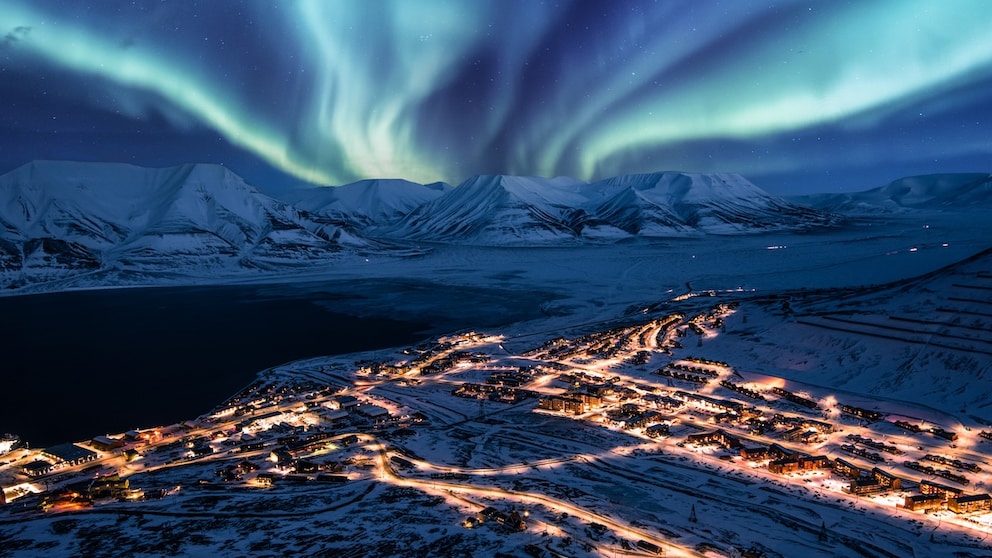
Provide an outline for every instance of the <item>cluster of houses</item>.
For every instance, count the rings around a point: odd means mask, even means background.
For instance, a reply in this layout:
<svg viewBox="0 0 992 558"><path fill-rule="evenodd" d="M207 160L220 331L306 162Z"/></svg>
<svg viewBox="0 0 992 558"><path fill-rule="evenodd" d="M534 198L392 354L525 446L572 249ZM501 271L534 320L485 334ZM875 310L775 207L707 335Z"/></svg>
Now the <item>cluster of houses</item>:
<svg viewBox="0 0 992 558"><path fill-rule="evenodd" d="M646 347L652 344L647 333L659 329L655 340L658 345L663 344L668 333L685 318L683 314L674 314L634 326L622 326L592 333L570 340L560 337L547 341L537 348L524 352L523 356L539 356L551 360L562 360L577 356L595 357L599 359L611 359L631 350L632 346ZM635 354L635 364L647 364L646 355L642 354L639 360Z"/></svg>
<svg viewBox="0 0 992 558"><path fill-rule="evenodd" d="M644 410L637 405L628 403L621 405L618 409L612 410L605 414L612 425L625 429L644 428L659 424L664 421L664 417L656 411Z"/></svg>
<svg viewBox="0 0 992 558"><path fill-rule="evenodd" d="M899 490L908 482L903 479L877 467L867 469L838 457L833 463L833 473L838 477L849 479L851 484L844 491L855 495L866 495L879 493L891 490Z"/></svg>
<svg viewBox="0 0 992 558"><path fill-rule="evenodd" d="M892 423L898 427L913 433L916 434L929 433L940 438L953 442L957 440L959 436L955 432L946 430L940 427L934 426L925 430L921 427L919 425L899 420L897 420Z"/></svg>
<svg viewBox="0 0 992 558"><path fill-rule="evenodd" d="M788 401L809 409L816 410L820 408L815 401L779 387L773 387L772 392Z"/></svg>
<svg viewBox="0 0 992 558"><path fill-rule="evenodd" d="M932 454L928 454L922 459L966 470L977 473L982 471L981 467L975 464L963 462L957 459L949 458L945 456Z"/></svg>
<svg viewBox="0 0 992 558"><path fill-rule="evenodd" d="M760 400L765 400L764 395L759 392L738 384L736 384L727 380L721 380L720 385L725 388L734 391L751 399Z"/></svg>
<svg viewBox="0 0 992 558"><path fill-rule="evenodd" d="M931 466L925 465L915 461L907 461L902 464L908 468L920 471L927 474L941 477L966 486L970 482L968 478L962 475L958 474L946 469L935 468Z"/></svg>
<svg viewBox="0 0 992 558"><path fill-rule="evenodd" d="M582 392L575 392L561 395L549 395L540 397L538 403L538 408L545 410L560 412L568 414L582 414L602 404L602 399L597 396Z"/></svg>
<svg viewBox="0 0 992 558"><path fill-rule="evenodd" d="M144 498L144 492L140 489L131 487L128 479L122 479L117 472L91 479L73 483L59 489L43 495L37 505L38 510L49 511L69 510L90 507L94 501L111 499L120 501L131 500L139 500Z"/></svg>
<svg viewBox="0 0 992 558"><path fill-rule="evenodd" d="M992 497L988 494L964 494L961 489L941 485L928 481L921 481L920 486L920 494L906 496L902 507L911 511L933 512L946 509L959 514L992 511Z"/></svg>
<svg viewBox="0 0 992 558"><path fill-rule="evenodd" d="M544 410L562 412L568 414L583 414L601 406L607 401L618 403L622 403L639 396L632 389L621 386L616 383L619 378L605 380L583 373L561 374L557 379L568 386L568 391L562 394L540 396L537 407Z"/></svg>
<svg viewBox="0 0 992 558"><path fill-rule="evenodd" d="M875 422L884 418L885 414L878 411L871 410L849 405L842 405L841 410L842 412L865 420L869 422Z"/></svg>
<svg viewBox="0 0 992 558"><path fill-rule="evenodd" d="M731 451L738 452L742 459L753 462L768 461L768 471L779 474L787 474L805 471L830 469L833 465L827 456L810 455L794 451L775 443L766 446L746 445L742 439L721 429L710 432L688 435L686 442L697 445L706 445L715 444Z"/></svg>
<svg viewBox="0 0 992 558"><path fill-rule="evenodd" d="M853 442L877 449L895 455L900 455L904 453L893 445L878 441L856 434L847 434L847 439Z"/></svg>
<svg viewBox="0 0 992 558"><path fill-rule="evenodd" d="M518 387L533 380L536 369L532 367L521 367L511 370L493 370L485 380L485 384L466 383L451 391L454 396L472 399L485 399L507 403L516 403L532 397L537 397L538 393Z"/></svg>
<svg viewBox="0 0 992 558"><path fill-rule="evenodd" d="M686 442L699 445L715 444L732 451L739 451L742 458L751 461L769 460L767 467L770 472L778 474L788 474L814 470L830 470L835 475L849 480L849 485L842 490L850 494L862 496L903 489L913 483L877 467L867 469L840 458L832 460L828 457L802 454L775 444L765 447L746 447L742 440L722 430L718 429L710 432L689 435ZM947 486L923 479L919 484L920 494L907 496L902 507L911 511L930 511L947 509L956 513L992 512L992 496L985 494L964 494L962 489Z"/></svg>
<svg viewBox="0 0 992 558"><path fill-rule="evenodd" d="M476 516L467 518L463 524L466 528L473 528L479 525L488 523L497 525L503 529L513 532L524 531L526 528L526 523L523 516L519 512L514 509L507 514L500 511L494 507L489 506L477 513Z"/></svg>
<svg viewBox="0 0 992 558"><path fill-rule="evenodd" d="M514 387L507 387L490 384L484 384L466 383L451 391L452 395L464 398L486 400L507 403L516 403L537 395L535 392Z"/></svg>

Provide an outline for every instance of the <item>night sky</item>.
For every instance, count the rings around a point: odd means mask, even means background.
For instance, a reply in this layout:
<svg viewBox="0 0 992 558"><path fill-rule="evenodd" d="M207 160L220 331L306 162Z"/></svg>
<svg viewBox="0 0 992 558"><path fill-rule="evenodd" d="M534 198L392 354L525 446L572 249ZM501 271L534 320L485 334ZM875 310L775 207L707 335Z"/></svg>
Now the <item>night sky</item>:
<svg viewBox="0 0 992 558"><path fill-rule="evenodd" d="M770 191L782 194L865 189L911 173L992 171L992 2L986 0L726 1L351 0L243 1L0 0L0 173L34 159L118 161L156 167L189 162L221 162L264 191L274 193L308 182L337 185L371 177L401 177L420 182L442 180L455 184L475 173L566 175L589 180L627 173L654 171L739 172Z"/></svg>

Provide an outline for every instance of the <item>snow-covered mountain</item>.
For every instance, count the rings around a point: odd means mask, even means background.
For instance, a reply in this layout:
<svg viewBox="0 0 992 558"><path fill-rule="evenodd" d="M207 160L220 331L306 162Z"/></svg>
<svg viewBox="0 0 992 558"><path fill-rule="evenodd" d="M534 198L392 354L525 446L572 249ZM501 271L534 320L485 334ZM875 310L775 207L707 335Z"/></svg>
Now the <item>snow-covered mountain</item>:
<svg viewBox="0 0 992 558"><path fill-rule="evenodd" d="M383 229L385 236L436 241L493 245L516 244L550 244L581 239L613 240L635 236L648 237L672 237L706 234L735 234L777 230L795 230L831 224L835 218L817 211L798 206L770 195L740 176L733 174L694 174L674 172L625 175L590 184L566 178L550 179L496 175L474 177L437 199L418 208L397 225Z"/></svg>
<svg viewBox="0 0 992 558"><path fill-rule="evenodd" d="M401 180L367 180L336 188L318 188L290 193L284 202L267 197L222 166L197 163L153 170L124 164L43 161L28 164L0 177L0 286L8 288L85 275L92 278L86 285L157 282L153 278L207 277L253 270L286 270L325 265L329 258L351 254L392 253L409 241L482 246L544 246L612 242L632 238L664 238L802 231L839 224L843 215L946 208L986 207L992 200L992 178L989 174L941 175L907 178L863 193L811 196L795 199L805 206L770 195L739 175L671 172L624 175L589 184L575 179L488 175L474 176L454 189L444 184L421 185Z"/></svg>
<svg viewBox="0 0 992 558"><path fill-rule="evenodd" d="M661 172L648 174L623 175L593 184L589 188L603 200L590 207L590 213L602 221L629 234L650 237L666 237L700 233L719 234L732 234L762 231L801 229L831 224L833 217L806 208L800 207L769 194L737 174L695 174L676 172Z"/></svg>
<svg viewBox="0 0 992 558"><path fill-rule="evenodd" d="M316 260L345 249L366 249L369 242L350 233L346 226L338 227L314 221L304 212L262 194L220 165L191 164L159 169L142 168L125 164L40 161L25 165L0 177L0 271L42 274L59 270L129 269L178 271L190 268L210 268L218 266L255 267Z"/></svg>
<svg viewBox="0 0 992 558"><path fill-rule="evenodd" d="M561 177L552 179L499 175L479 175L469 179L442 196L418 208L395 225L380 230L386 237L473 244L549 244L574 239L581 228L582 210L588 201L587 184L573 179Z"/></svg>
<svg viewBox="0 0 992 558"><path fill-rule="evenodd" d="M366 230L398 221L417 208L439 197L452 187L441 182L424 185L400 179L374 179L360 181L338 187L323 187L295 190L281 196L283 200L300 209L320 217L347 223L362 230Z"/></svg>
<svg viewBox="0 0 992 558"><path fill-rule="evenodd" d="M796 202L824 211L867 214L904 212L917 209L931 209L977 207L992 205L992 175L985 173L959 173L926 175L902 178L881 187L854 193L811 195L791 198Z"/></svg>

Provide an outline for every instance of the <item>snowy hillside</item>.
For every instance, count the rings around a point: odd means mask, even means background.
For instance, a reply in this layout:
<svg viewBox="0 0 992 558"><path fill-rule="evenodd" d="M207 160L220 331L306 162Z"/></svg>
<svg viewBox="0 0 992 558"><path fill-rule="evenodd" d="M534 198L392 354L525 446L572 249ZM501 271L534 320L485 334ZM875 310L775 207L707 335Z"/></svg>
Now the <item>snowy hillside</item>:
<svg viewBox="0 0 992 558"><path fill-rule="evenodd" d="M917 209L928 209L937 210L949 208L981 207L992 204L992 175L985 173L962 173L927 175L902 178L884 186L856 193L838 194L821 194L794 198L795 202L804 204L819 210L849 213L894 213Z"/></svg>
<svg viewBox="0 0 992 558"><path fill-rule="evenodd" d="M218 266L265 267L273 263L289 263L323 258L343 248L365 248L368 243L349 233L346 229L313 222L305 213L262 194L221 165L192 164L160 169L148 169L122 164L87 164L45 161L28 164L0 177L0 225L3 231L0 247L0 268L4 273L4 283L30 282L69 270L132 269L144 272L155 270L211 269Z"/></svg>
<svg viewBox="0 0 992 558"><path fill-rule="evenodd" d="M375 180L364 180L338 187L320 187L293 191L283 195L282 199L300 209L320 217L344 222L362 229L366 229L398 221L417 208L439 197L452 187L443 183L423 185L400 179L377 179Z"/></svg>
<svg viewBox="0 0 992 558"><path fill-rule="evenodd" d="M975 387L988 385L992 371L992 312L992 249L987 249L963 261L914 278L871 289L819 289L780 294L746 307L748 317L727 321L728 334L710 344L705 353L713 358L748 361L753 372L803 383L813 391L820 389L844 392L865 407L884 409L886 413L919 416L919 408L910 413L898 402L906 402L947 413L959 413L988 424L992 393Z"/></svg>
<svg viewBox="0 0 992 558"><path fill-rule="evenodd" d="M482 175L471 178L439 198L420 207L395 226L385 228L381 231L385 236L444 242L490 244L547 244L573 239L577 234L576 220L581 218L581 208L587 203L586 184L569 178L550 179L499 175Z"/></svg>
<svg viewBox="0 0 992 558"><path fill-rule="evenodd" d="M800 229L831 224L831 217L800 207L770 195L739 175L733 174L713 174L707 175L672 172L618 176L590 186L602 200L589 211L603 221L630 234L653 237L679 236L689 233L731 234L762 231Z"/></svg>
<svg viewBox="0 0 992 558"><path fill-rule="evenodd" d="M548 244L579 239L615 240L632 236L666 237L708 234L735 234L777 230L796 230L831 224L835 218L773 197L737 174L706 175L666 172L621 176L590 184L564 178L549 179L505 176L478 176L413 212L401 224L382 230L384 235L435 241L494 245L517 244Z"/></svg>

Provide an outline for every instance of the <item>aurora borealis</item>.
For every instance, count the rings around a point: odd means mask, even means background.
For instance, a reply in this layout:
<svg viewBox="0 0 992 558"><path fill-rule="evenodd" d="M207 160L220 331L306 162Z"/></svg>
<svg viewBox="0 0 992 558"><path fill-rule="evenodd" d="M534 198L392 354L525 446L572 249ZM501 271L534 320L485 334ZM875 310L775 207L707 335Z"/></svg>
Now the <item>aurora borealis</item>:
<svg viewBox="0 0 992 558"><path fill-rule="evenodd" d="M0 137L4 137L0 171L40 158L117 161L153 166L195 161L223 162L263 189L302 181L335 185L372 177L401 177L420 182L459 181L479 172L587 178L666 169L739 172L777 191L836 190L922 172L988 171L992 154L992 1L867 0L851 2L661 1L416 0L164 1L2 0L0 8Z"/></svg>

